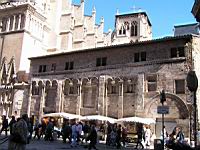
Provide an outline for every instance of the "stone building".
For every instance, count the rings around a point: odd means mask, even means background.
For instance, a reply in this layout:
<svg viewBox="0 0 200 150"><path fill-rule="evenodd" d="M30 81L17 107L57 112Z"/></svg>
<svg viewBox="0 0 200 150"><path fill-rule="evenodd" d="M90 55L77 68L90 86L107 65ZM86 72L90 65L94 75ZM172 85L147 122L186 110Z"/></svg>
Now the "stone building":
<svg viewBox="0 0 200 150"><path fill-rule="evenodd" d="M169 106L169 114L165 115L165 123L169 132L177 125L184 127L184 132L188 137L190 117L192 113L192 108L190 94L187 88L185 79L190 68L192 67L196 70L198 77L200 72L198 62L200 52L199 48L200 40L199 36L189 35L185 35L137 42L112 46L102 47L69 52L30 58L31 62L31 67L30 71L31 77L31 99L29 99L30 112L38 116L45 113L54 112L68 112L82 115L97 114L118 118L132 116L147 117L155 119L157 123L154 127L156 134L159 135L161 130L160 126L161 122L161 114L157 114L157 108L160 104L160 92L163 88L166 92L166 101L164 105Z"/></svg>
<svg viewBox="0 0 200 150"><path fill-rule="evenodd" d="M0 114L11 115L16 110L19 114L22 109L22 103L26 100L29 93L27 93L29 85L27 85L28 81L28 76L30 64L29 57L34 57L51 53L56 53L79 50L83 49L107 46L116 44L147 40L151 39L151 24L146 13L145 12L131 13L126 15L122 14L116 14L115 29L114 33L110 30L106 33L104 33L104 20L102 16L99 24L96 24L96 10L93 8L91 15L85 15L84 10L85 4L84 0L81 0L79 5L72 4L72 0L5 0L0 2L0 75L0 79L3 80L0 84L0 97L1 101L0 110ZM9 85L13 85L11 87L12 89L7 96L8 90L4 89ZM8 98L8 95L14 94L13 98ZM11 73L8 68L13 68ZM12 82L14 77L15 82ZM5 104L9 102L9 105Z"/></svg>

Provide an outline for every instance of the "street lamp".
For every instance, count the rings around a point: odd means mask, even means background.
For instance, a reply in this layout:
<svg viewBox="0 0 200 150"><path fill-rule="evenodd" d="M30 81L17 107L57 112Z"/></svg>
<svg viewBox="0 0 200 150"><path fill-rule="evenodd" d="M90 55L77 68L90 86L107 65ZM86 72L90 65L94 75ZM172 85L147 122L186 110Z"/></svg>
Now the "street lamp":
<svg viewBox="0 0 200 150"><path fill-rule="evenodd" d="M195 71L189 71L187 77L187 86L191 93L192 91L194 95L193 98L194 115L194 135L195 149L197 149L197 104L196 93L198 86L198 79L196 75Z"/></svg>

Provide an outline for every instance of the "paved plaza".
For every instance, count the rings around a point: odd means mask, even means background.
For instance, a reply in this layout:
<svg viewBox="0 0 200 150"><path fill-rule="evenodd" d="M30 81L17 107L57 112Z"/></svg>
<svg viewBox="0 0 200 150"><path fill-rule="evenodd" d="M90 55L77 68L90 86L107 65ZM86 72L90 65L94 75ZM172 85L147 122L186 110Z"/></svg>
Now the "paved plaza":
<svg viewBox="0 0 200 150"><path fill-rule="evenodd" d="M49 142L51 141L45 141L42 139L40 140L33 140L29 143L31 144L27 144L27 150L63 150L68 149L75 150L79 149L77 150L87 150L87 148L83 145L78 145L77 147L73 148L71 148L69 144L64 144L61 139L56 140ZM96 146L98 150L111 150L116 149L115 147L107 146L102 142ZM6 141L6 142L0 145L0 150L7 150L8 145L8 141ZM125 149L129 150L134 149L135 146L132 144L130 144L126 147L122 147L121 150L127 150ZM2 135L4 136L0 136L0 139L2 139L6 136ZM4 142L2 141L4 140L0 140L0 143Z"/></svg>

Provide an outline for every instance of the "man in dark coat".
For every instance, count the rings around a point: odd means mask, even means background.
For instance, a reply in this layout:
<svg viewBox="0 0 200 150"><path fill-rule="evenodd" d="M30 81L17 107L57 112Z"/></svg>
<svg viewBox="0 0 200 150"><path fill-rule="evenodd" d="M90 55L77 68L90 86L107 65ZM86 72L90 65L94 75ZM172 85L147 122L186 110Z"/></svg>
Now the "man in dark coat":
<svg viewBox="0 0 200 150"><path fill-rule="evenodd" d="M89 145L88 150L91 150L93 148L97 150L96 146L95 146L97 142L97 132L95 128L95 125L93 125L92 124L90 133L87 139L87 141L91 140L90 141Z"/></svg>
<svg viewBox="0 0 200 150"><path fill-rule="evenodd" d="M6 116L2 116L3 120L2 125L2 127L0 131L0 135L1 135L2 131L6 131L5 132L6 137L7 135L8 128L7 130L8 126L8 118L7 120Z"/></svg>

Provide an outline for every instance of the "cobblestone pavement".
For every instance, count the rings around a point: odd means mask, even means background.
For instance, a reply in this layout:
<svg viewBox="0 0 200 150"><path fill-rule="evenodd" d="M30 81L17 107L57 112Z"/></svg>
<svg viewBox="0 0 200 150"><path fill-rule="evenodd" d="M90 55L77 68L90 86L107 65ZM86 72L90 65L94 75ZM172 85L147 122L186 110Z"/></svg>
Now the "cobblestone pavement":
<svg viewBox="0 0 200 150"><path fill-rule="evenodd" d="M56 140L51 142L49 141L45 141L42 139L40 140L32 140L29 145L28 143L26 149L29 150L65 150L69 149L74 150L87 150L87 148L83 145L78 145L77 147L71 148L69 144L66 144L62 143L61 139ZM110 150L117 149L114 147L107 146L103 143L99 143L101 144L97 144L97 146L96 146L98 150ZM7 150L8 145L8 141L6 141L6 142L0 145L0 150ZM122 147L121 150L129 150L134 149L134 145L129 145L126 147ZM2 138L4 138L4 136L0 136L0 143L4 142L3 141Z"/></svg>

